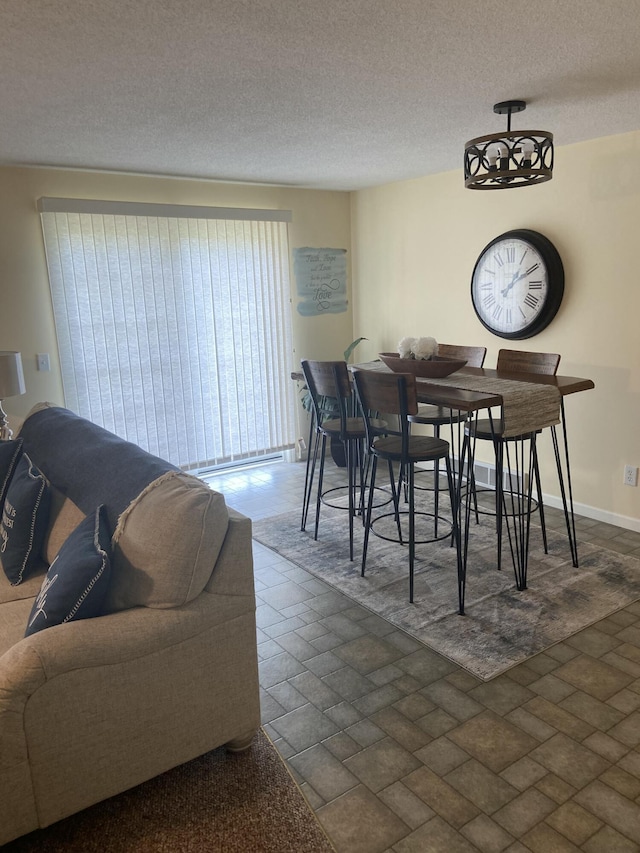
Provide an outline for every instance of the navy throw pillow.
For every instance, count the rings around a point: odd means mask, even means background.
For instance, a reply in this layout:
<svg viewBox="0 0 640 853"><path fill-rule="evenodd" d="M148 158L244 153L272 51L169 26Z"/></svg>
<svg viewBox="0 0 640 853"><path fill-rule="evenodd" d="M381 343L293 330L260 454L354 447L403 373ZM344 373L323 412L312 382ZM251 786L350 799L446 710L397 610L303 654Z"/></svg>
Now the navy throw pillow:
<svg viewBox="0 0 640 853"><path fill-rule="evenodd" d="M0 441L0 512L1 514L8 488L23 451L23 442L21 438L16 440Z"/></svg>
<svg viewBox="0 0 640 853"><path fill-rule="evenodd" d="M39 593L34 602L28 621L25 637L52 626L76 620L91 618L102 614L111 571L111 538L103 506L99 506L96 511L85 518L66 540L48 570Z"/></svg>
<svg viewBox="0 0 640 853"><path fill-rule="evenodd" d="M50 490L45 477L32 463L27 454L23 453L16 467L8 488L3 508L0 526L0 557L4 571L12 585L18 585L35 569L42 564L41 552L48 526L50 503Z"/></svg>

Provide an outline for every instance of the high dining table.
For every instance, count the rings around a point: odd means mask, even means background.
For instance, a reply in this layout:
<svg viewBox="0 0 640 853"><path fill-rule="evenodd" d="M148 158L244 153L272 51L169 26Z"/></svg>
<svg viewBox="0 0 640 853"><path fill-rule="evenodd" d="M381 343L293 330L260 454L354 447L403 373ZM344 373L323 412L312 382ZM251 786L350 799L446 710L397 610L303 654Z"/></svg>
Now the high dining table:
<svg viewBox="0 0 640 853"><path fill-rule="evenodd" d="M417 378L418 398L420 402L433 404L465 414L469 423L476 420L480 411L499 407L506 436L511 435L518 439L515 456L516 468L516 489L510 489L511 495L521 487L517 484L527 483L527 490L518 509L509 514L503 501L505 520L510 543L517 589L526 589L529 545L529 530L532 500L532 478L529 474L532 462L532 451L537 431L550 426L567 532L573 565L578 568L578 561L567 427L564 402L565 397L596 387L591 379L560 375L553 376L523 373L512 374L494 369L465 367L447 377L435 379ZM475 458L475 440L471 429L465 433L458 465L457 513L462 537L462 557L458 580L459 612L463 615L472 498L472 488L462 489L463 480L471 484ZM353 365L361 369L390 371L381 361ZM530 439L528 458L525 453L523 436ZM561 440L558 436L558 425L561 429Z"/></svg>

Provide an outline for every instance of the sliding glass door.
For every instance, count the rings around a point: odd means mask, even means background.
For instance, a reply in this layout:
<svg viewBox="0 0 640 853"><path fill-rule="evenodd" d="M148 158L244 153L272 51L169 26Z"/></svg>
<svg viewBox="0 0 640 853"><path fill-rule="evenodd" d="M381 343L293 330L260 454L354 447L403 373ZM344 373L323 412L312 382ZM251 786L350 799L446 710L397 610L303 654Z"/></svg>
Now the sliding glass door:
<svg viewBox="0 0 640 853"><path fill-rule="evenodd" d="M40 199L41 214L67 407L185 469L200 469L231 462L263 457L295 446L295 388L289 377L292 369L291 311L287 222L291 215L285 211L260 211L100 202L69 199Z"/></svg>

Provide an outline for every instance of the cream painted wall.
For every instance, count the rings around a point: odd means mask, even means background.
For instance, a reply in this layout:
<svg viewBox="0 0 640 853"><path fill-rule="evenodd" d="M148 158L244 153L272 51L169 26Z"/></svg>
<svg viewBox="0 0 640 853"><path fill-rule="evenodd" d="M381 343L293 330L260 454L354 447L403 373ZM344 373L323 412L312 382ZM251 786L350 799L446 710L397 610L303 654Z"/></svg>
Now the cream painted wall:
<svg viewBox="0 0 640 853"><path fill-rule="evenodd" d="M22 352L27 392L24 396L6 400L5 409L14 427L36 402L45 400L64 405L53 317L39 216L36 210L36 202L41 196L66 197L237 207L292 209L293 220L290 229L290 247L325 247L350 249L350 196L343 192L329 192L273 187L226 184L211 182L109 174L69 170L0 168L0 291L2 295L2 310L0 314L0 348ZM306 318L298 314L295 282L292 269L292 309L295 364L303 357L320 358L339 358L352 337L352 318L351 305L345 313ZM36 353L50 353L51 373L36 372ZM300 434L307 435L307 427L303 423Z"/></svg>
<svg viewBox="0 0 640 853"><path fill-rule="evenodd" d="M517 348L561 352L561 373L593 378L597 389L572 397L567 404L576 502L580 511L640 530L640 490L621 485L623 464L640 465L640 354L638 322L640 307L636 253L640 215L640 132L557 148L554 180L544 185L507 192L472 192L464 189L459 171L362 191L354 194L49 169L0 168L0 289L3 309L0 313L0 346L23 352L27 395L5 401L5 407L14 426L40 399L63 403L54 326L36 200L44 195L232 206L292 209L291 246L350 247L353 312L302 319L295 310L295 280L293 285L294 358L338 358L351 338L362 335L370 338L356 351L359 362L374 357L378 351L392 349L403 334L432 334L441 341L487 345L487 365L493 364L503 341L489 334L475 317L468 292L475 257L496 234L526 226L544 232L556 244L565 264L566 288L563 304L553 323L537 337L513 344ZM546 492L557 493L549 448L543 443L543 475ZM35 368L35 352L51 353L52 373L38 373Z"/></svg>
<svg viewBox="0 0 640 853"><path fill-rule="evenodd" d="M560 373L594 379L596 389L567 399L566 406L569 427L574 493L577 508L586 514L640 530L640 489L622 485L623 465L640 463L640 131L557 149L553 180L540 186L489 192L464 190L462 170L357 192L352 198L354 333L372 339L363 355L374 358L377 351L395 350L397 342L404 335L433 335L438 341L487 346L486 366L493 366L500 347L561 353ZM502 232L517 228L530 228L546 234L558 248L565 267L565 295L559 312L549 327L532 339L510 342L491 335L476 318L470 299L470 280L476 258L487 243ZM552 497L559 494L548 435L541 440L543 487Z"/></svg>

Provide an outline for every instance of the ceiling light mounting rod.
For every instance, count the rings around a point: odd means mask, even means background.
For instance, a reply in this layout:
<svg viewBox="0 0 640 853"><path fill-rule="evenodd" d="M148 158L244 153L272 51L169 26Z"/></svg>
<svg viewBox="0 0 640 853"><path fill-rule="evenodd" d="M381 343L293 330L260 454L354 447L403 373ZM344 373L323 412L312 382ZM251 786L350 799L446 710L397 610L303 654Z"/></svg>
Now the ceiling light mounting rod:
<svg viewBox="0 0 640 853"><path fill-rule="evenodd" d="M511 114L526 110L526 102L522 100L510 100L495 104L493 108L494 113L499 114L507 114L507 133L511 132Z"/></svg>
<svg viewBox="0 0 640 853"><path fill-rule="evenodd" d="M465 144L464 165L465 187L472 189L501 189L535 184L550 180L552 176L554 151L553 146L553 135L545 131L531 130L511 132L511 115L523 111L526 107L526 102L522 100L510 100L494 104L493 111L498 114L507 116L507 129L505 133L494 133L472 139Z"/></svg>

